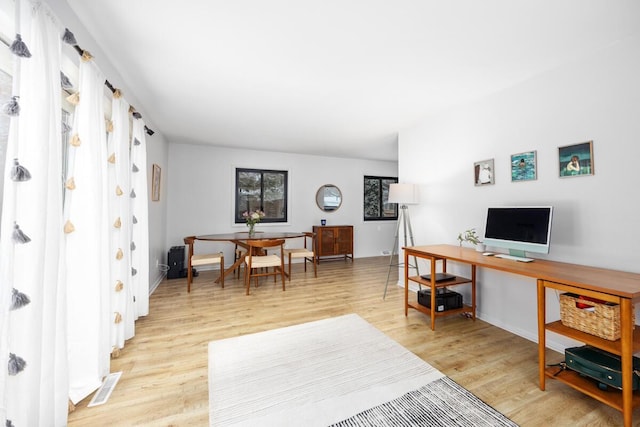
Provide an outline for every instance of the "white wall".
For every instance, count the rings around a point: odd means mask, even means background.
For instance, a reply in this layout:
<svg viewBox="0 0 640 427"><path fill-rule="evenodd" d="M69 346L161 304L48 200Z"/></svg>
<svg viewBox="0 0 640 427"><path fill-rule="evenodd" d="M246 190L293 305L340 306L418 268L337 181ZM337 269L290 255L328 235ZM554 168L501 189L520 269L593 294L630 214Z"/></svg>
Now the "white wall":
<svg viewBox="0 0 640 427"><path fill-rule="evenodd" d="M162 262L166 262L166 252L171 246L182 245L184 236L247 231L245 224L234 224L234 204L235 168L251 168L285 170L289 171L289 215L287 224L258 224L257 229L276 231L310 231L313 225L319 225L322 218L326 219L328 225L354 225L354 254L355 258L381 255L382 251L391 249L395 230L395 221L363 222L363 181L365 175L397 176L397 162L391 162L339 158L223 148L186 144L171 143L169 147L169 160L167 234L165 254ZM342 206L336 212L324 213L316 206L315 197L317 189L324 184L333 184L339 187L343 196ZM198 243L203 248L225 251L225 261L233 258L233 246L229 243Z"/></svg>
<svg viewBox="0 0 640 427"><path fill-rule="evenodd" d="M165 245L167 230L167 208L168 204L167 200L168 176L169 169L168 160L169 145L161 134L156 133L152 136L147 135L146 139L147 145L147 154L149 198L148 206L149 226L149 280L150 292L157 287L166 274L162 265L156 267L156 260L160 260L160 264L167 264L165 259L167 250ZM151 201L151 188L153 164L158 164L161 169L160 194L160 201Z"/></svg>
<svg viewBox="0 0 640 427"><path fill-rule="evenodd" d="M488 98L427 118L417 126L399 133L399 176L401 180L420 183L422 204L411 209L417 244L456 243L457 233L474 226L482 233L486 210L489 205L551 205L555 207L550 253L543 258L635 272L640 272L637 244L640 240L638 160L640 156L640 88L637 77L640 73L640 39L636 37L624 40ZM478 297L479 317L532 340L537 341L535 281L512 275L490 271L480 271ZM559 178L558 147L589 141L594 140L595 176ZM538 179L534 181L510 182L510 154L537 150ZM473 181L473 162L495 158L495 185L475 187ZM557 297L553 294L547 298L550 309L547 320L557 320L559 316ZM568 342L553 336L548 339L551 347L561 350Z"/></svg>

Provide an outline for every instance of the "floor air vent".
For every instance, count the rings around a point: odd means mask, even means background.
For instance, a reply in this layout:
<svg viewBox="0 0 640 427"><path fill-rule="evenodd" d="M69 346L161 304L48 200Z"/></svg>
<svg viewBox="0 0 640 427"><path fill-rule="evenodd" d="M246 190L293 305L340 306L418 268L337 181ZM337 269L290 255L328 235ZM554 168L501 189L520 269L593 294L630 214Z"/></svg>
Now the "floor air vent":
<svg viewBox="0 0 640 427"><path fill-rule="evenodd" d="M106 376L100 388L96 392L90 403L86 406L89 407L100 405L106 403L122 374L122 372L109 373L111 374Z"/></svg>

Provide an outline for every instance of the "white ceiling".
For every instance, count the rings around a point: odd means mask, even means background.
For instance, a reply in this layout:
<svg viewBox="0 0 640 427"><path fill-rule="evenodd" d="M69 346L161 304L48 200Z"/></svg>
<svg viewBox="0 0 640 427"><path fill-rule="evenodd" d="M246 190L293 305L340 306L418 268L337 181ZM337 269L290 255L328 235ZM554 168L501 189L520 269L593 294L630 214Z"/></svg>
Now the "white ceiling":
<svg viewBox="0 0 640 427"><path fill-rule="evenodd" d="M141 104L135 106L153 126L171 141L345 157L397 160L397 133L430 113L504 89L594 50L600 49L638 32L640 16L637 0L206 0L117 0L101 1L67 0Z"/></svg>

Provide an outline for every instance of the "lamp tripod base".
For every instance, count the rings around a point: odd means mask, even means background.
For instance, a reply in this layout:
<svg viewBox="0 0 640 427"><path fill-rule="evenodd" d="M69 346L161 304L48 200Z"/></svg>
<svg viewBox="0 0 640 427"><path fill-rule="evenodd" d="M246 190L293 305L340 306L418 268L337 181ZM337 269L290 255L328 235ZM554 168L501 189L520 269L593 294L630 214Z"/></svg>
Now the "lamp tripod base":
<svg viewBox="0 0 640 427"><path fill-rule="evenodd" d="M401 205L394 240L393 249L391 253L390 258L388 273L383 296L384 300L387 294L388 286L391 275L392 268L403 266L406 268L414 268L419 276L419 269L416 257L414 257L414 265L409 264L405 266L405 264L399 260L395 262L395 257L399 255L398 251L399 233L402 224L403 229L404 247L407 247L407 235L410 238L411 246L415 246L408 207L407 205Z"/></svg>

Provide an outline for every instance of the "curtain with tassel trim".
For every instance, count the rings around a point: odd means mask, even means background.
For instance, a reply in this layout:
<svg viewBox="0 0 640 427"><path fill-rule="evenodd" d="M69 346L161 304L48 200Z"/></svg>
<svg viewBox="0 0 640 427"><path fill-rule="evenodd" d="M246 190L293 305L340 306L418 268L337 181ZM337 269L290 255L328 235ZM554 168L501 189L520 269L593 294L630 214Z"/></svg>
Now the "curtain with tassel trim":
<svg viewBox="0 0 640 427"><path fill-rule="evenodd" d="M110 252L111 256L111 273L110 284L112 325L111 326L111 337L112 355L117 356L125 344L125 340L132 338L135 333L135 313L131 269L131 253L136 248L131 246L131 199L126 196L130 193L131 183L129 137L129 105L117 89L113 94L111 120L107 123L108 139L108 160L111 236Z"/></svg>
<svg viewBox="0 0 640 427"><path fill-rule="evenodd" d="M143 119L134 115L131 148L131 190L129 194L131 198L132 220L132 228L131 247L136 247L132 254L132 274L135 305L135 318L148 315L149 309L149 242L148 219L148 177L145 126Z"/></svg>
<svg viewBox="0 0 640 427"><path fill-rule="evenodd" d="M61 260L64 250L61 178L62 174L60 82L61 27L46 4L15 0L17 36L11 46L15 61L12 104L3 111L11 115L6 171L10 171L10 178L4 181L3 206L0 237L0 358L5 368L0 370L0 410L4 426L63 426L67 424L68 388L66 317L67 310L65 270Z"/></svg>
<svg viewBox="0 0 640 427"><path fill-rule="evenodd" d="M110 260L114 258L110 252L107 167L108 161L103 102L104 77L92 60L91 56L86 50L80 62L78 91L75 95L77 101L71 134L68 158L68 174L65 181L74 181L73 189L66 188L64 212L66 247L68 317L69 391L70 400L75 404L97 389L110 369L111 335L110 270Z"/></svg>
<svg viewBox="0 0 640 427"><path fill-rule="evenodd" d="M66 99L75 106L72 127L61 121L60 88L72 89L71 82L60 70L62 40L76 44L73 34L62 28L46 4L39 1L15 0L17 36L9 48L15 57L14 86L10 99L0 111L11 118L6 167L11 179L4 180L3 209L0 224L0 363L7 368L0 370L0 420L7 426L66 426L69 403L75 404L96 390L110 370L110 355L117 352L135 332L134 320L149 313L148 182L146 156L146 127L139 114L134 112L133 136L129 139L129 103L114 93L112 122L106 127L103 106L104 77L92 60L91 54L85 50L80 61L78 91ZM62 132L71 134L67 146L60 146ZM64 149L67 163L62 163Z"/></svg>

